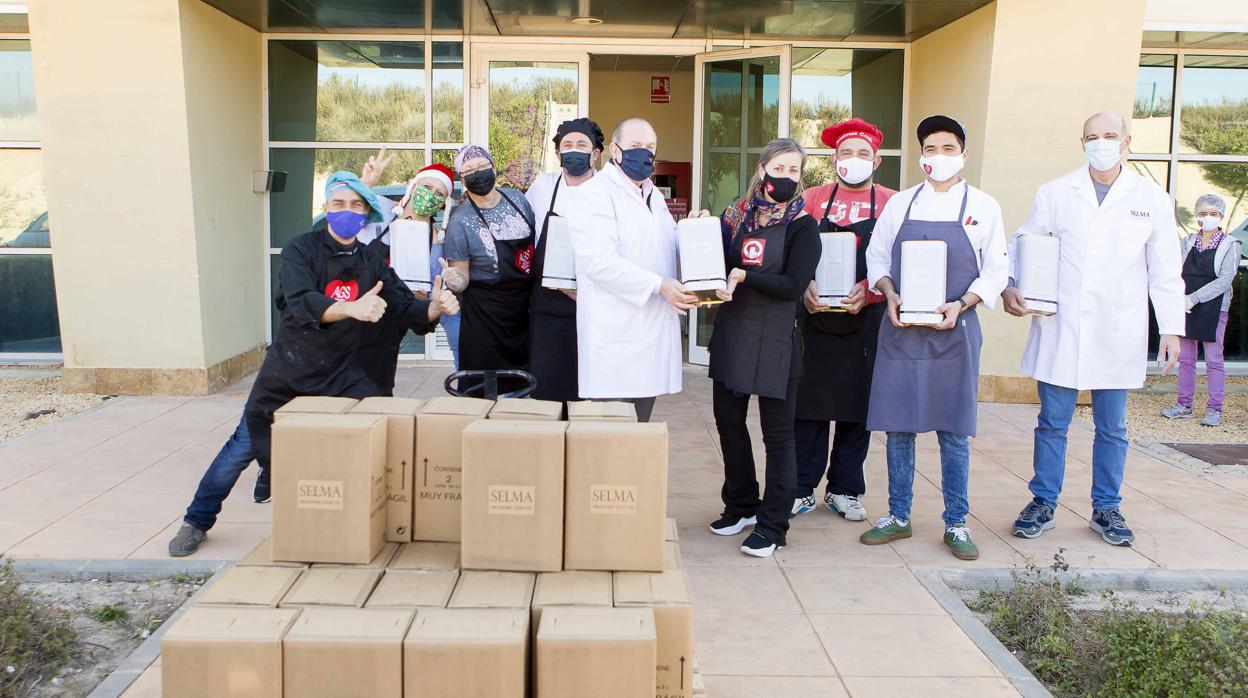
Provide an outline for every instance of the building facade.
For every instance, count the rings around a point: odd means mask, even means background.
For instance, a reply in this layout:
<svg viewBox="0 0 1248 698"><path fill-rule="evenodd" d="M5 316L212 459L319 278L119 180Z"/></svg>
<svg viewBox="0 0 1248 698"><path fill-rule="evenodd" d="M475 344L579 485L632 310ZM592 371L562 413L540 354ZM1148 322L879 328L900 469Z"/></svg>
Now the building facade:
<svg viewBox="0 0 1248 698"><path fill-rule="evenodd" d="M782 3L559 0L38 0L0 2L0 361L64 360L67 385L107 393L205 393L219 388L258 367L273 326L272 288L284 242L318 224L321 184L334 169L356 170L382 145L396 156L381 184L398 187L427 162L447 162L463 142L489 144L504 184L523 189L536 173L557 168L549 136L562 119L586 114L608 129L624 117L645 116L659 132L658 179L674 210L720 209L741 193L762 144L789 135L811 149L808 184L830 179L829 151L817 139L822 126L854 114L878 123L886 135L878 181L899 188L919 181L914 126L924 115L940 112L958 117L969 131L967 179L999 199L1009 229L1023 223L1038 185L1083 163L1078 137L1085 116L1105 108L1132 116L1132 167L1156 181L1174 196L1181 235L1193 225L1191 206L1201 193L1218 192L1228 201L1229 225L1243 238L1248 213L1248 6L1237 0L1113 0L1092 16L1081 0L910 0ZM981 396L1001 401L1034 400L1034 386L1017 373L1028 324L998 311L986 313ZM1228 361L1248 363L1248 289L1241 273L1226 342ZM690 362L705 363L710 317L690 317L687 342ZM403 346L407 358L445 358L445 346L413 335ZM282 191L253 191L253 172L286 172Z"/></svg>

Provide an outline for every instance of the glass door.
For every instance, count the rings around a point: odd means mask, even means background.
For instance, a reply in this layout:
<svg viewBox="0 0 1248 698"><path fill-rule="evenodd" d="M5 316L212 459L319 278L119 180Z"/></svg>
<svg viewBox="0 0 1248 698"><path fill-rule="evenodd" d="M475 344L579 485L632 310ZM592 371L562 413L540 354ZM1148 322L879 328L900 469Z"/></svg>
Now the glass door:
<svg viewBox="0 0 1248 698"><path fill-rule="evenodd" d="M788 45L700 54L695 59L695 155L693 169L693 210L707 209L716 216L733 201L745 193L761 150L770 140L788 135L789 81L791 50ZM708 344L716 310L712 308L691 311L689 322L689 362L702 365L709 364Z"/></svg>

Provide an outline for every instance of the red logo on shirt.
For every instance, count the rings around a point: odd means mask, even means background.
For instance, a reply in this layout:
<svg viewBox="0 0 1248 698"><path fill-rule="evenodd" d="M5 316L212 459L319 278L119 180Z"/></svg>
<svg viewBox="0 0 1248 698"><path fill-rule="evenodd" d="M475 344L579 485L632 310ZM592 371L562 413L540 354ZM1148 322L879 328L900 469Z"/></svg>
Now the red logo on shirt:
<svg viewBox="0 0 1248 698"><path fill-rule="evenodd" d="M523 273L527 274L531 273L531 265L534 252L534 246L530 244L524 248L517 250L514 260L515 266L520 269Z"/></svg>
<svg viewBox="0 0 1248 698"><path fill-rule="evenodd" d="M742 249L742 263L747 265L762 266L764 259L764 253L766 241L760 238L748 238L743 242Z"/></svg>
<svg viewBox="0 0 1248 698"><path fill-rule="evenodd" d="M359 287L357 281L354 280L346 282L339 280L333 280L326 287L324 293L327 297L334 299L336 301L348 302L356 300L359 295Z"/></svg>

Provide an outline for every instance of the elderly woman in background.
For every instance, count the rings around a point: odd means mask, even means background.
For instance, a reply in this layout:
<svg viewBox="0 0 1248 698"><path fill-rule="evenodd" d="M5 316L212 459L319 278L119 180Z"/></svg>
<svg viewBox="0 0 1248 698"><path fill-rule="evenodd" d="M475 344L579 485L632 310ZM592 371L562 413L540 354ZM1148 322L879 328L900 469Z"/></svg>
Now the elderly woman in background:
<svg viewBox="0 0 1248 698"><path fill-rule="evenodd" d="M1223 343L1233 291L1232 284L1239 267L1241 242L1224 231L1225 201L1217 195L1205 194L1196 201L1195 210L1198 230L1185 239L1182 249L1183 260L1182 276L1185 284L1187 313L1185 334L1181 340L1176 404L1162 411L1163 416L1173 419L1193 418L1192 402L1196 384L1196 363L1199 346L1203 342L1209 395L1202 426L1221 426L1225 386Z"/></svg>

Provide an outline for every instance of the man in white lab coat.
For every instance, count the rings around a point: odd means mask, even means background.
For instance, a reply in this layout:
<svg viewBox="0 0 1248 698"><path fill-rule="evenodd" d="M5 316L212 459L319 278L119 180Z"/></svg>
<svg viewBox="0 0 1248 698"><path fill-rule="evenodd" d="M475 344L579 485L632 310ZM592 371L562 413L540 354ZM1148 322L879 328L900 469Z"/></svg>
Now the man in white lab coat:
<svg viewBox="0 0 1248 698"><path fill-rule="evenodd" d="M1081 141L1089 164L1039 187L1029 220L1011 237L1012 281L1002 295L1007 312L1019 317L1029 314L1018 286L1018 239L1023 235L1055 235L1060 241L1057 311L1053 316L1034 317L1020 369L1037 380L1041 406L1033 447L1032 501L1022 510L1012 529L1016 537L1035 538L1055 525L1054 515L1065 472L1067 434L1079 390L1091 390L1096 435L1093 448L1092 518L1089 526L1112 545L1130 545L1135 538L1118 507L1128 447L1125 420L1128 390L1143 386L1147 363L1148 300L1152 301L1161 338L1158 360L1166 362L1163 373L1173 367L1179 355L1179 337L1184 331L1184 284L1180 275L1181 258L1172 202L1158 185L1122 166L1130 141L1126 120L1114 113L1099 113L1086 120Z"/></svg>
<svg viewBox="0 0 1248 698"><path fill-rule="evenodd" d="M682 356L679 315L696 306L697 299L676 280L676 226L663 197L650 181L658 139L652 126L642 118L628 119L615 128L609 148L611 160L597 176L580 186L567 214L577 267L577 322L579 393L582 398L627 400L635 404L639 421L648 421L657 396L682 390Z"/></svg>

